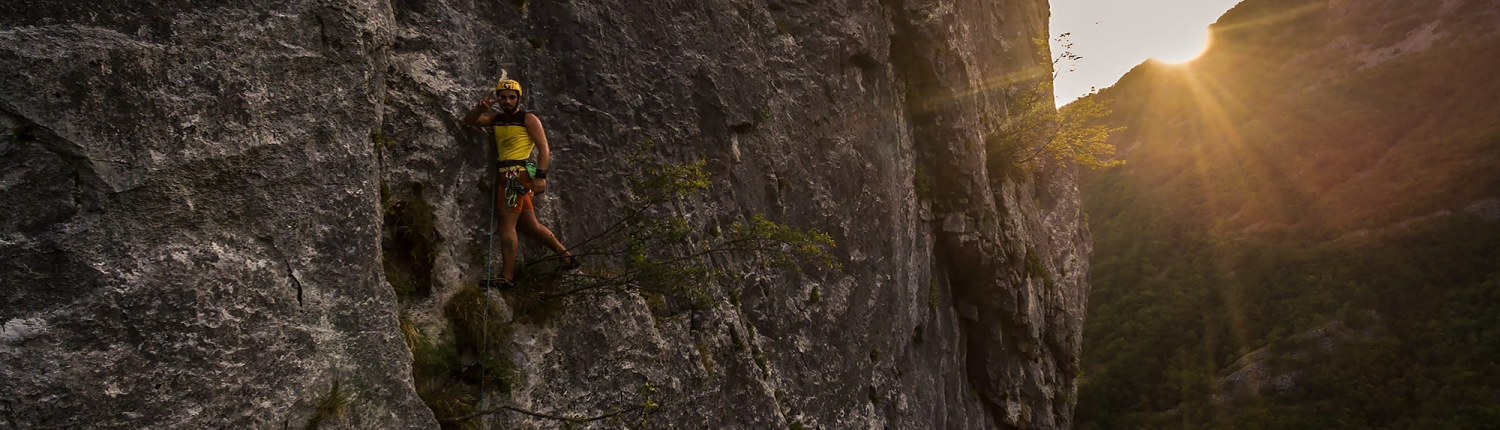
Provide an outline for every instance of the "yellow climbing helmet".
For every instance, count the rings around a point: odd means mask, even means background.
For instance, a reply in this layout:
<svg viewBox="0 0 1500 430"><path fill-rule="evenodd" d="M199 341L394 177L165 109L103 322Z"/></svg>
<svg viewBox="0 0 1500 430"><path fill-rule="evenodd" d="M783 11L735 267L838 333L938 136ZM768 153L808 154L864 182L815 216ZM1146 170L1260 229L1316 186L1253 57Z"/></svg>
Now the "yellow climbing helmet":
<svg viewBox="0 0 1500 430"><path fill-rule="evenodd" d="M502 79L497 84L495 89L498 91L501 90L512 90L516 91L518 96L523 95L522 86L518 81L510 79Z"/></svg>

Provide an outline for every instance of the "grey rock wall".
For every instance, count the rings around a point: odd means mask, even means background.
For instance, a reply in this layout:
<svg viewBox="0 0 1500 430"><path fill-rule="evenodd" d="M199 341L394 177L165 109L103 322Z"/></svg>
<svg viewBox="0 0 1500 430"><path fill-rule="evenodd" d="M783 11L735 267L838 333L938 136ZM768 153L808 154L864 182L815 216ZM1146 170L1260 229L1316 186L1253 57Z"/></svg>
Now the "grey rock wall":
<svg viewBox="0 0 1500 430"><path fill-rule="evenodd" d="M571 300L561 316L545 323L516 325L504 352L519 366L524 384L508 397L486 401L542 411L592 416L640 401L640 387L650 381L664 403L649 428L898 428L903 429L1068 428L1071 414L1089 245L1071 169L1052 169L1023 180L991 175L984 140L1005 112L1002 87L1046 75L1045 58L1031 43L1046 32L1045 1L576 1L480 2L399 0L173 3L119 1L102 8L59 1L0 7L0 207L9 208L0 225L0 421L19 428L278 428L303 426L335 380L357 392L349 413L324 423L329 428L436 428L436 418L417 398L396 316L405 312L426 334L443 335L442 304L458 287L480 279L489 205L485 132L460 125L462 114L503 71L523 82L552 139L554 173L539 214L567 243L605 228L624 200L625 155L645 140L656 141L651 157L666 163L704 159L715 180L714 191L674 207L697 227L723 226L752 214L834 235L843 267L837 272L782 273L727 259L724 266L751 273L745 283L704 286L719 305L652 312L643 298L628 294ZM408 202L433 224L417 248L393 239L386 212L392 201ZM399 303L386 278L392 264L431 288L424 298ZM502 413L486 421L495 428L555 428L555 422Z"/></svg>

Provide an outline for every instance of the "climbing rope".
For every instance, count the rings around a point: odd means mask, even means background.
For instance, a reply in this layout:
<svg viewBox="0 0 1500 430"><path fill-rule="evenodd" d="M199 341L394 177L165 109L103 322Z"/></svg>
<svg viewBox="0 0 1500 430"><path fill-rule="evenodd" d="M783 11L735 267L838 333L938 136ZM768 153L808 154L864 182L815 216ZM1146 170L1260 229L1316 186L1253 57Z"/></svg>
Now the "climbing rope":
<svg viewBox="0 0 1500 430"><path fill-rule="evenodd" d="M488 370L484 361L489 357L488 348L490 340L488 334L488 319L490 312L490 301L488 296L489 284L493 278L493 243L495 228L495 217L497 213L499 183L498 166L493 166L488 169L492 172L493 178L491 213L489 219L488 244L485 254L486 262L486 274L481 286L484 293L484 315L482 319L482 352L479 363L481 369L479 403L477 409L484 409L487 391L486 383ZM487 428L488 416L480 416L480 428Z"/></svg>
<svg viewBox="0 0 1500 430"><path fill-rule="evenodd" d="M500 178L498 162L489 162L492 179L492 200L486 252L486 269L485 278L481 281L484 293L484 307L481 354L479 364L481 368L479 401L477 409L485 409L487 397L487 389L486 385L488 370L486 360L490 358L488 350L490 340L488 331L489 327L488 318L490 314L491 306L488 292L495 277L493 271L493 245L499 201ZM488 415L480 416L480 428L488 428ZM507 79L508 74L502 67L500 71L501 79ZM495 158L490 156L489 160L497 160L498 153ZM495 145L486 145L491 147Z"/></svg>

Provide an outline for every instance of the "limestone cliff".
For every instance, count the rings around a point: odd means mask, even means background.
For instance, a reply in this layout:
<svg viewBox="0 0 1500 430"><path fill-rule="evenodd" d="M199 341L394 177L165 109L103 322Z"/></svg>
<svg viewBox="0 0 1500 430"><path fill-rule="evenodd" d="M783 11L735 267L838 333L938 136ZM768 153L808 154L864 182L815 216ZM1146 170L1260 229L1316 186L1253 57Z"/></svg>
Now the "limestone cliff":
<svg viewBox="0 0 1500 430"><path fill-rule="evenodd" d="M521 383L509 395L485 401L548 412L593 416L639 401L639 388L649 381L664 401L650 428L1068 428L1073 405L1089 248L1072 170L1055 168L1021 180L988 174L984 142L1006 110L1001 87L1047 74L1033 40L1047 32L1045 1L611 1L515 2L290 0L274 2L30 2L0 6L0 216L0 423L19 428L280 428L306 425L337 382L355 399L323 428L436 428L438 420L417 394L398 312L422 333L443 337L442 303L481 277L491 181L486 175L487 135L458 120L503 71L527 84L528 105L541 115L553 142L554 172L539 214L567 242L601 230L624 201L625 155L647 139L656 142L651 158L665 162L705 159L716 191L674 208L705 228L762 213L779 222L833 234L842 269L801 275L758 270L740 260L723 263L751 274L743 284L705 286L716 306L655 312L643 297L627 294L572 300L549 322L514 326L503 354L516 365ZM554 428L557 422L503 413L487 420L495 428ZM422 285L423 295L398 300L392 279Z"/></svg>

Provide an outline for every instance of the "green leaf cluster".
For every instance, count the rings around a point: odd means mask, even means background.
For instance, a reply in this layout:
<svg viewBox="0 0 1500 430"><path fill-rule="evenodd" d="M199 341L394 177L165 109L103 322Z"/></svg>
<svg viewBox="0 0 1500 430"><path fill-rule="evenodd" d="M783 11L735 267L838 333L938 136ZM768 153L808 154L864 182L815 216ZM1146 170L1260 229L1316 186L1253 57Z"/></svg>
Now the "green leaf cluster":
<svg viewBox="0 0 1500 430"><path fill-rule="evenodd" d="M533 289L541 300L556 300L574 295L619 293L632 291L655 294L698 308L712 306L716 301L706 288L714 283L732 281L744 275L737 267L797 271L813 268L833 271L840 267L834 253L835 243L829 234L813 230L800 229L754 214L745 219L723 223L690 223L687 217L674 211L672 203L694 198L711 188L712 180L702 159L684 163L661 163L652 161L650 150L653 143L649 141L635 149L627 159L628 164L638 168L626 181L631 192L616 221L604 231L571 247L573 254L595 261L588 273L546 278L544 282L523 283L523 287ZM667 309L667 302L658 306Z"/></svg>
<svg viewBox="0 0 1500 430"><path fill-rule="evenodd" d="M999 122L998 132L990 137L987 144L992 172L1013 172L1032 169L1045 161L1065 162L1092 169L1104 168L1124 164L1123 160L1113 158L1115 149L1109 142L1110 135L1125 129L1101 124L1100 120L1109 116L1112 112L1107 102L1092 93L1062 108L1056 108L1054 104L1052 80L1045 80L1035 84L1011 89L1008 99L1008 115Z"/></svg>

